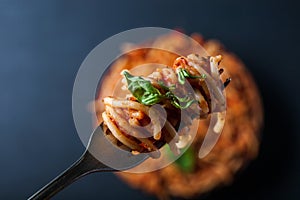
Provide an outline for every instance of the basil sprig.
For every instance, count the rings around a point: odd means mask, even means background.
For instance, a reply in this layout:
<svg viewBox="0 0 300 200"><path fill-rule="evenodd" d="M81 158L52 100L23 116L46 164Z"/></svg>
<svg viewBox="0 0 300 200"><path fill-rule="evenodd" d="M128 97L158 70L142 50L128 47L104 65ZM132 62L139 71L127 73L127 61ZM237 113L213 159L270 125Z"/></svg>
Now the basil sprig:
<svg viewBox="0 0 300 200"><path fill-rule="evenodd" d="M179 68L177 72L178 74L178 79L179 83L183 85L185 83L185 79L188 78L194 79L198 78L205 79L206 77L206 75L205 74L201 74L201 76L194 76L189 73L186 69L180 68Z"/></svg>
<svg viewBox="0 0 300 200"><path fill-rule="evenodd" d="M137 100L141 103L145 105L153 105L159 103L163 97L157 88L156 88L152 85L150 81L146 80L139 76L133 76L126 71L124 71L123 74L125 77L127 81L128 87L128 89Z"/></svg>
<svg viewBox="0 0 300 200"><path fill-rule="evenodd" d="M180 97L174 94L173 90L175 89L175 85L173 85L169 87L165 85L164 85L162 81L159 81L158 83L163 91L164 91L163 94L156 88L152 85L150 81L146 80L139 76L133 76L126 71L124 71L123 74L125 77L127 81L128 87L128 89L137 100L141 103L148 106L151 105L157 104L164 100L169 100L174 107L181 109L185 109L197 101L187 96L183 98Z"/></svg>
<svg viewBox="0 0 300 200"><path fill-rule="evenodd" d="M196 158L194 150L190 147L183 153L181 157L178 158L175 162L180 168L183 171L187 173L193 172L196 166Z"/></svg>

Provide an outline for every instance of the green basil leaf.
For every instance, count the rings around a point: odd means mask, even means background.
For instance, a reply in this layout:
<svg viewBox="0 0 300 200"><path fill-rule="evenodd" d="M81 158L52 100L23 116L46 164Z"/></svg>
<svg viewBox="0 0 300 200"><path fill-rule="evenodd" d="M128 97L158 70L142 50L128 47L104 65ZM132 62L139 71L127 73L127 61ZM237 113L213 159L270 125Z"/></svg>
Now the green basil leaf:
<svg viewBox="0 0 300 200"><path fill-rule="evenodd" d="M165 85L162 81L158 81L158 83L165 92L165 95L161 94L159 90L152 85L150 81L146 80L139 76L133 76L126 71L124 71L123 74L125 77L127 81L128 87L128 89L137 100L141 103L145 105L152 105L156 104L160 102L164 99L168 99L173 106L179 109L184 109L188 108L191 104L197 102L197 101L187 96L182 98L175 95L175 94L171 91L175 89L175 85L173 85L169 87ZM185 80L184 76L185 72L183 70L181 73Z"/></svg>
<svg viewBox="0 0 300 200"><path fill-rule="evenodd" d="M162 97L158 89L157 89L152 85L150 81L146 80L141 77L137 76L133 76L126 71L124 71L123 74L125 77L127 81L128 87L128 89L137 100L141 103L145 105L153 105L158 103L161 101Z"/></svg>
<svg viewBox="0 0 300 200"><path fill-rule="evenodd" d="M166 93L166 97L170 100L171 104L177 108L181 109L185 109L189 107L192 104L198 102L198 101L194 99L189 99L191 98L187 96L183 98L181 98L177 96L173 93L170 91Z"/></svg>
<svg viewBox="0 0 300 200"><path fill-rule="evenodd" d="M195 169L196 165L196 159L194 150L191 147L187 149L175 162L180 168L183 171L188 173L193 171Z"/></svg>
<svg viewBox="0 0 300 200"><path fill-rule="evenodd" d="M185 76L184 71L186 70L180 69L178 73L178 79L179 83L183 85L185 82Z"/></svg>
<svg viewBox="0 0 300 200"><path fill-rule="evenodd" d="M185 79L187 78L196 79L196 78L205 79L206 77L206 75L205 74L201 74L201 76L195 76L191 75L188 71L182 68L179 68L178 73L178 79L179 83L183 85L185 83Z"/></svg>

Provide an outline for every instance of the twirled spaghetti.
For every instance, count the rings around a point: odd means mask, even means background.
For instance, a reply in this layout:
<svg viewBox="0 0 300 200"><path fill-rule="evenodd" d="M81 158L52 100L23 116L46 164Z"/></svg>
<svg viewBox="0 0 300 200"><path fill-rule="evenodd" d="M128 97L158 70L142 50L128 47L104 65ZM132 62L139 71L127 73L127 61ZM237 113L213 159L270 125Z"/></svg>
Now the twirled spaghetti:
<svg viewBox="0 0 300 200"><path fill-rule="evenodd" d="M130 91L126 98L121 99L116 97L106 97L102 100L105 106L105 110L102 115L106 137L114 144L133 153L151 153L152 157L160 157L159 148L167 143L170 147L174 154L179 154L181 148L185 147L190 139L189 131L189 127L194 119L205 119L210 113L225 109L225 99L222 92L222 88L218 87L220 82L219 77L223 70L217 68L222 58L221 56L209 57L200 57L194 53L186 57L180 57L175 60L172 67L158 68L152 73L146 77L136 76L132 75L126 70L121 73L125 77L122 81L123 85L122 89ZM212 94L217 101L216 104L212 104ZM178 127L179 123L184 123L184 126ZM207 88L212 88L212 92ZM161 105L158 107L153 105Z"/></svg>

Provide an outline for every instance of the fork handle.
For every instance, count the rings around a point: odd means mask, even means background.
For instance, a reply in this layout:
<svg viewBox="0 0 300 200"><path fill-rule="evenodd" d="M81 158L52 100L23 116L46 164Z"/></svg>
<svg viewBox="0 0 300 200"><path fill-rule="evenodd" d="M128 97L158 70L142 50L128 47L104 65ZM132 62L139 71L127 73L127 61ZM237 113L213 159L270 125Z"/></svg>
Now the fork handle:
<svg viewBox="0 0 300 200"><path fill-rule="evenodd" d="M49 199L54 195L78 179L84 176L93 172L104 171L102 172L117 171L100 162L95 158L91 154L87 149L85 152L77 161L61 174L49 183L34 194L30 197L29 196L28 200L40 200Z"/></svg>

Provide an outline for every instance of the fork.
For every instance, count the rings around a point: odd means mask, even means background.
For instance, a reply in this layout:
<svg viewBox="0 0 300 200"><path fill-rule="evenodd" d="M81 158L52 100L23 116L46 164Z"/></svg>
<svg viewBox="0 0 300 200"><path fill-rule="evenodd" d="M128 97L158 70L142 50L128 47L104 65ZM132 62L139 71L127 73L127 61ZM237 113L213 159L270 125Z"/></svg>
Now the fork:
<svg viewBox="0 0 300 200"><path fill-rule="evenodd" d="M94 131L91 136L86 150L80 158L61 174L30 197L29 196L28 200L40 200L49 199L63 189L75 181L84 176L94 172L107 172L122 171L130 169L138 165L149 157L149 156L141 154L137 155L133 155L128 152L124 152L117 148L108 141L105 137L103 133L103 123L101 123ZM114 168L108 166L113 163ZM105 163L100 161L105 160ZM115 158L115 160L109 158Z"/></svg>

